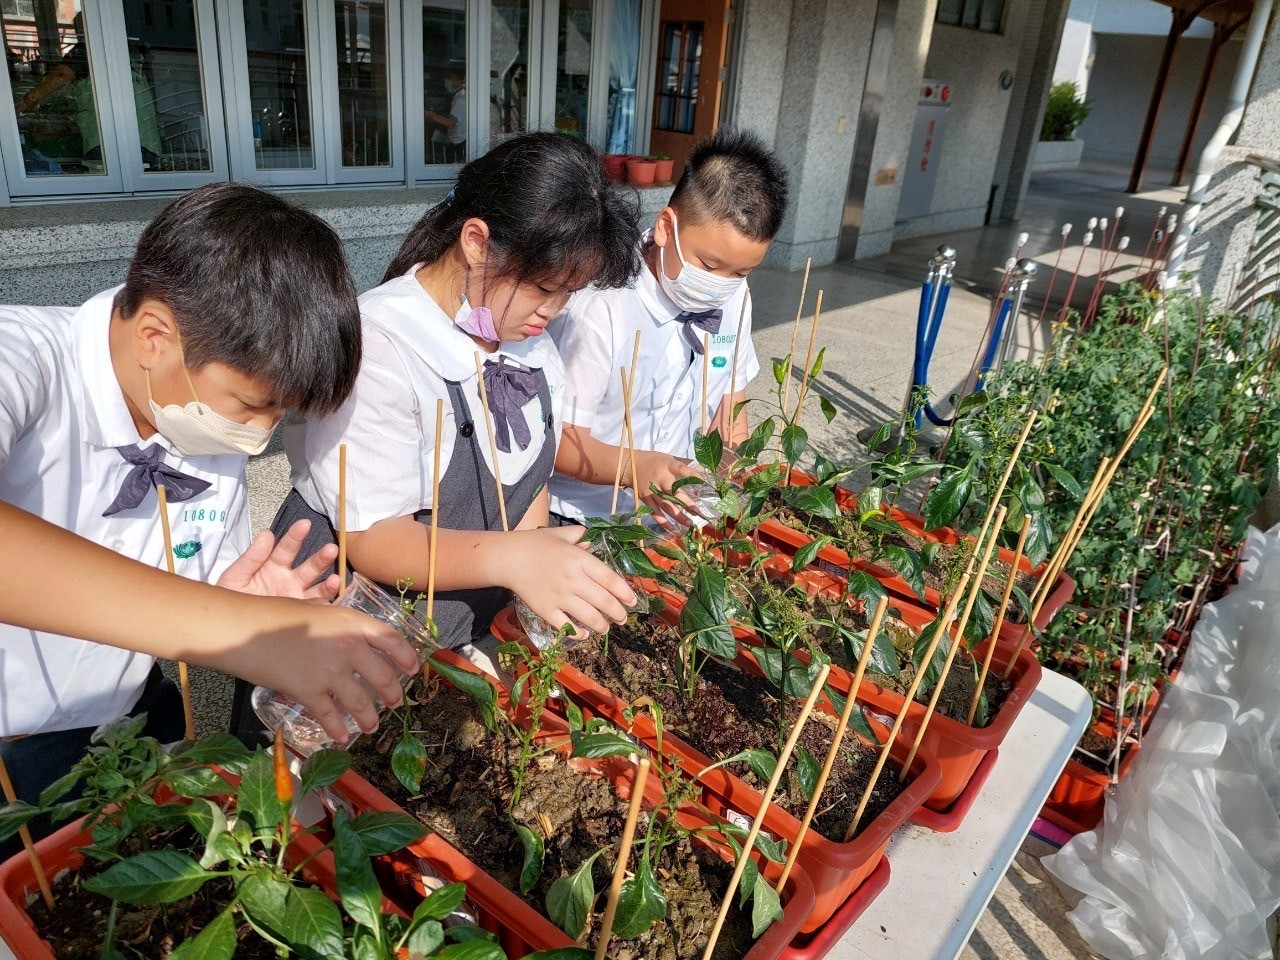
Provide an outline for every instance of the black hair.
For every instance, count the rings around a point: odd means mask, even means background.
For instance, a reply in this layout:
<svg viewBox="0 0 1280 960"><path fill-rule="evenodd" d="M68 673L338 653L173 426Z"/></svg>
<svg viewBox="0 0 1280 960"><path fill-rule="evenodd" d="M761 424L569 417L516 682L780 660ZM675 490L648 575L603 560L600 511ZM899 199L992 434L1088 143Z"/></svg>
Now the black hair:
<svg viewBox="0 0 1280 960"><path fill-rule="evenodd" d="M384 282L404 274L416 264L437 262L459 238L463 224L472 217L488 225L490 242L485 276L527 282L615 288L628 286L642 268L638 197L613 186L605 175L599 155L582 140L561 134L540 132L513 137L463 167L449 198L426 213L412 228L386 270Z"/></svg>
<svg viewBox="0 0 1280 960"><path fill-rule="evenodd" d="M143 231L116 304L126 318L134 316L146 298L161 301L174 313L186 362L195 370L211 362L220 362L272 387L274 400L304 413L330 413L342 404L354 386L361 359L361 324L356 291L337 234L321 218L261 189L243 183L215 183L191 190L166 207Z"/></svg>
<svg viewBox="0 0 1280 960"><path fill-rule="evenodd" d="M688 223L714 221L728 223L744 235L758 241L772 241L780 228L788 200L788 170L755 133L721 126L713 135L695 145L682 175L669 201Z"/></svg>

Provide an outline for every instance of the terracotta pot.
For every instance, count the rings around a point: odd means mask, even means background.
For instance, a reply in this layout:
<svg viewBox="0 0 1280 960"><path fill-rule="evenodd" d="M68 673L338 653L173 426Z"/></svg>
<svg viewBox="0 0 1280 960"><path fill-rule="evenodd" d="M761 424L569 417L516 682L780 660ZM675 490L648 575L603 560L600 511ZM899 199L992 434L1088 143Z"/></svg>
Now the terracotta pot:
<svg viewBox="0 0 1280 960"><path fill-rule="evenodd" d="M670 159L656 159L655 182L659 184L667 184L671 183L673 176L674 161Z"/></svg>
<svg viewBox="0 0 1280 960"><path fill-rule="evenodd" d="M849 844L830 839L812 829L806 835L797 861L813 884L817 902L799 932L810 933L822 926L875 870L895 829L903 825L936 788L942 776L935 760L922 751L911 766L912 781L881 815L867 825ZM686 774L704 785L702 803L717 816L743 815L750 819L761 808L762 793L723 768L707 771L713 760L668 731L663 734L661 753ZM657 731L647 713L628 721L623 713L629 704L570 664L556 676L567 696L587 714L601 716L638 738L651 752L658 753ZM791 843L799 833L799 820L776 805L771 805L762 829ZM494 619L493 632L501 639L528 643L509 608ZM748 653L741 651L734 664L760 677L759 667ZM911 744L898 739L891 751L891 757L901 764ZM678 617L678 607L667 594L668 605L661 615L673 624ZM821 707L831 713L831 705L823 699ZM734 631L741 639L748 632L739 628Z"/></svg>
<svg viewBox="0 0 1280 960"><path fill-rule="evenodd" d="M468 902L478 910L481 926L498 933L500 943L513 960L533 951L575 946L574 941L539 912L434 833L390 857L404 887L412 889L411 901L400 904L410 911L423 896L418 861L467 884ZM793 871L782 893L783 917L772 924L745 955L744 960L776 960L813 911L814 889L801 863ZM333 789L357 811L402 809L357 773L348 770ZM571 759L571 765L585 775L609 778L620 798L628 799L634 778L634 763L616 757L605 760ZM695 841L709 846L730 863L733 852L723 840L717 844L714 821L692 807L681 810L676 817L681 826L701 830ZM510 713L512 709L505 686L450 651L438 650L432 657L485 676L498 691L498 708ZM568 727L564 719L544 709L540 738L568 738ZM663 801L660 779L650 776L645 793L644 809L652 810ZM753 855L765 878L777 881L782 867ZM567 745L558 752L567 758L571 750ZM503 614L513 616L510 607Z"/></svg>
<svg viewBox="0 0 1280 960"><path fill-rule="evenodd" d="M1093 829L1101 821L1107 792L1112 780L1108 774L1095 770L1072 758L1068 762L1052 789L1040 815L1053 824L1073 834L1081 833ZM1138 754L1141 744L1132 742L1123 748L1118 774L1121 781L1127 776ZM1114 727L1100 721L1092 728L1104 736L1115 737Z"/></svg>
<svg viewBox="0 0 1280 960"><path fill-rule="evenodd" d="M606 175L611 182L622 183L625 178L627 156L619 154L605 154L602 158L602 162Z"/></svg>
<svg viewBox="0 0 1280 960"><path fill-rule="evenodd" d="M654 161L643 158L627 158L626 163L627 181L636 187L652 186L655 180L657 165Z"/></svg>

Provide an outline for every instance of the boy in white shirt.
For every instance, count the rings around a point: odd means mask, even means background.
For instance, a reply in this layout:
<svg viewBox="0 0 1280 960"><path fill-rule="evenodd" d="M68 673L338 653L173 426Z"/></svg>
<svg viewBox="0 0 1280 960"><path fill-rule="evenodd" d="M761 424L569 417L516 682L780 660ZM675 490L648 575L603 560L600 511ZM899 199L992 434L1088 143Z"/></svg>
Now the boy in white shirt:
<svg viewBox="0 0 1280 960"><path fill-rule="evenodd" d="M787 170L756 135L723 127L695 147L681 179L644 242L645 268L632 286L614 290L589 290L576 297L551 327L568 372L562 440L551 485L551 511L563 521L582 523L592 517L608 517L623 430L624 408L619 369L630 369L635 333L641 335L631 406L638 478L632 477L629 459L623 461L623 484L634 496L619 502L619 510L635 509L634 490L660 516L683 522L688 520L677 507L652 492L650 484L667 493L680 477L692 475L693 440L703 425L702 397L706 395L708 432L716 428L729 445L747 439L746 417L730 418L760 367L750 339L751 309L746 277L763 259L780 226L787 205ZM704 344L710 343L707 390L702 385Z"/></svg>
<svg viewBox="0 0 1280 960"><path fill-rule="evenodd" d="M299 523L276 543L266 532L250 543L245 481L247 456L261 452L286 409L329 411L339 406L353 388L361 356L359 310L338 237L318 218L254 187L223 183L194 190L168 206L144 231L122 287L99 294L79 308L0 306L0 517L6 529L30 531L26 513L156 568L167 566L156 487L167 487L176 573L249 594L326 600L336 594L337 577L317 581L332 558L329 552L292 567L309 527ZM150 653L165 649L148 638L166 629L199 643L201 632L153 618L172 611L162 587L152 602L138 605L133 643L108 629L91 631L112 646L56 633L82 625L73 615L16 608L0 628L0 749L20 798L31 802L82 755L96 726L128 714L148 712L148 733L166 742L183 738L182 707L173 684L162 679ZM371 628L349 612L300 604L292 612L243 597L241 609L262 616L259 660L187 646L188 659L240 666L251 680L272 683L312 707L326 726L341 732L340 706L372 730L377 715L359 683L362 676L391 704L399 700L398 677L370 647L389 653L404 670L417 667L412 651L391 632ZM51 560L67 563L62 580L79 585L81 605L94 606L98 583L81 575L81 556L56 537L40 543L4 588L66 606L66 598L47 574ZM226 617L232 637L250 637L222 597L189 592L191 618ZM299 656L298 627L313 635L307 667L324 675L321 688L287 668Z"/></svg>

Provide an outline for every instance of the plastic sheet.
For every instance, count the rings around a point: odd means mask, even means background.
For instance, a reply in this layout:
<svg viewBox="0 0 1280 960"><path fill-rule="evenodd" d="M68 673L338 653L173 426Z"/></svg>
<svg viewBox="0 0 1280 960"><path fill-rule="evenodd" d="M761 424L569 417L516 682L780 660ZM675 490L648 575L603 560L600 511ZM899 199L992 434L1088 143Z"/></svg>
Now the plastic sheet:
<svg viewBox="0 0 1280 960"><path fill-rule="evenodd" d="M1202 613L1182 672L1159 711L1129 776L1108 800L1100 829L1078 835L1043 863L1064 889L1084 897L1069 915L1085 940L1104 957L1180 960L1270 960L1274 954L1266 922L1280 904L1280 646L1280 524L1266 534L1251 529L1240 584Z"/></svg>

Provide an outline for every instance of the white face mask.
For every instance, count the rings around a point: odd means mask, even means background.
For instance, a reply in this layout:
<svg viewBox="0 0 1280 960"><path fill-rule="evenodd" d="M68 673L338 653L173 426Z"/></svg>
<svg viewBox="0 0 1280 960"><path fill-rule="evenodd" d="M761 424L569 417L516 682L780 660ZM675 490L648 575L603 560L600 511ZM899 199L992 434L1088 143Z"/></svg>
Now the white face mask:
<svg viewBox="0 0 1280 960"><path fill-rule="evenodd" d="M200 402L184 362L183 373L195 399L184 406L171 404L161 407L154 401L149 369L146 374L149 405L154 417L157 431L170 442L181 455L188 457L231 454L246 455L257 455L266 448L273 430L232 421Z"/></svg>
<svg viewBox="0 0 1280 960"><path fill-rule="evenodd" d="M667 276L663 257L665 248L659 248L659 265L658 276L661 287L666 294L683 312L700 313L720 308L736 294L745 282L745 278L725 278L689 264L683 256L678 239L678 223L673 213L673 227L672 234L677 255L681 262L681 269L674 281Z"/></svg>

